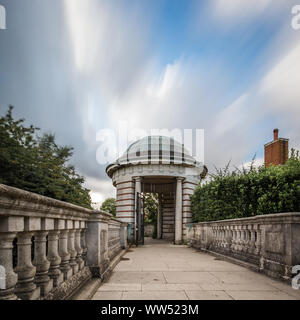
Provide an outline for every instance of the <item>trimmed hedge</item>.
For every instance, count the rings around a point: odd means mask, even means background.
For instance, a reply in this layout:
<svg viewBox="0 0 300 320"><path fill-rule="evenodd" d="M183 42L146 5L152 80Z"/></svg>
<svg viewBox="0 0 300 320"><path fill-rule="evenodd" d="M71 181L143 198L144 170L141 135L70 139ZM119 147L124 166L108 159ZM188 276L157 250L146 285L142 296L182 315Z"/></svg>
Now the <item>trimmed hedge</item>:
<svg viewBox="0 0 300 320"><path fill-rule="evenodd" d="M254 168L252 164L249 171L243 169L242 171L237 169L232 172L228 172L228 167L223 170L218 170L217 174L212 176L212 180L205 184L197 186L194 193L191 198L193 222L210 221L246 217L264 214L268 214L284 212L300 212L300 161L299 152L295 153L293 149L291 156L285 165L277 166Z"/></svg>

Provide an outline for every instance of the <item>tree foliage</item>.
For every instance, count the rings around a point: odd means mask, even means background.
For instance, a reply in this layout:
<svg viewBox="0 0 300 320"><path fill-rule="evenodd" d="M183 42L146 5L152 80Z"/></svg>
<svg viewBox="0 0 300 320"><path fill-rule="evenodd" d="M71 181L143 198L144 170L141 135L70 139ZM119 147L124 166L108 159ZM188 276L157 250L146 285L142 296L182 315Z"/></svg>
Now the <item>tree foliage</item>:
<svg viewBox="0 0 300 320"><path fill-rule="evenodd" d="M89 190L83 187L84 178L77 173L74 167L68 163L73 153L73 148L69 146L60 146L56 144L54 134L49 134L37 135L38 128L32 126L26 127L24 123L24 119L14 120L12 115L13 107L10 106L5 116L0 118L0 183L36 193L89 208L91 208L91 199L89 194Z"/></svg>
<svg viewBox="0 0 300 320"><path fill-rule="evenodd" d="M249 170L243 169L241 170L237 169L229 173L228 166L222 170L218 170L217 174L213 175L211 181L203 185L197 187L191 198L193 221L195 222L247 217L256 215L286 212L300 212L300 160L299 153L292 150L290 158L285 165L255 168L252 164Z"/></svg>
<svg viewBox="0 0 300 320"><path fill-rule="evenodd" d="M159 206L158 199L158 194L156 193L144 193L144 211L145 215L144 222L148 224L152 224L154 226L154 230L152 236L153 238L157 238L157 220L158 204Z"/></svg>
<svg viewBox="0 0 300 320"><path fill-rule="evenodd" d="M145 219L144 219L146 223L153 224L155 225L157 220L158 202L158 194L154 193L144 193L144 205Z"/></svg>
<svg viewBox="0 0 300 320"><path fill-rule="evenodd" d="M116 199L114 198L107 198L102 204L100 208L102 210L112 214L115 218L116 214Z"/></svg>

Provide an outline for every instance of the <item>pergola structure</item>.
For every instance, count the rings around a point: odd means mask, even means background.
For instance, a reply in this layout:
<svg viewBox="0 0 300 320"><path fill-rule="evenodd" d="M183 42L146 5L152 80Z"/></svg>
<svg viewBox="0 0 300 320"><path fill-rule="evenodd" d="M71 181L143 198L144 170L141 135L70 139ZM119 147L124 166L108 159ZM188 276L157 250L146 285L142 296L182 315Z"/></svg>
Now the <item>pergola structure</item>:
<svg viewBox="0 0 300 320"><path fill-rule="evenodd" d="M158 194L159 202L157 217L157 237L160 238L174 240L175 244L180 244L186 240L187 232L187 225L192 222L190 196L201 179L205 177L207 169L204 165L196 161L189 153L183 145L172 138L161 136L148 136L133 143L120 158L106 168L107 175L112 178L113 184L117 189L117 218L132 225L135 233L137 229L137 222L139 213L138 198L140 194L148 192L154 192Z"/></svg>

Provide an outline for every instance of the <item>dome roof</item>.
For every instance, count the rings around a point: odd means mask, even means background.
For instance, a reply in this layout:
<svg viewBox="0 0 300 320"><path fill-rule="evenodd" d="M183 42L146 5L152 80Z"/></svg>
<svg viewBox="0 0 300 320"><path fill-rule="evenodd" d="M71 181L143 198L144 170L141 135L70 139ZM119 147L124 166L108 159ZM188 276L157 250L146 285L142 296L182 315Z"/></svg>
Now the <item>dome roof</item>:
<svg viewBox="0 0 300 320"><path fill-rule="evenodd" d="M184 145L169 137L156 135L158 136L148 136L141 139L131 144L123 155L113 163L109 165L106 169L107 174L111 177L113 172L119 168L125 166L135 165L140 164L171 164L194 167L198 167L203 166L193 158L186 149Z"/></svg>

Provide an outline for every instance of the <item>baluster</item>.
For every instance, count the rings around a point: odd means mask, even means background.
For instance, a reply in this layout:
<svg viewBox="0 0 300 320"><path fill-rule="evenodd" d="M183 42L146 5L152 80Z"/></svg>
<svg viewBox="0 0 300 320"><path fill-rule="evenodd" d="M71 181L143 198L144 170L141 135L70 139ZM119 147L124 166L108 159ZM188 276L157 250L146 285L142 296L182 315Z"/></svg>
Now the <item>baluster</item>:
<svg viewBox="0 0 300 320"><path fill-rule="evenodd" d="M235 251L235 241L236 235L235 230L235 226L232 226L232 235L231 246L231 250L234 251Z"/></svg>
<svg viewBox="0 0 300 320"><path fill-rule="evenodd" d="M215 248L217 245L217 231L215 227L213 227L213 244Z"/></svg>
<svg viewBox="0 0 300 320"><path fill-rule="evenodd" d="M247 225L246 228L246 252L250 252L250 246L251 238L250 225Z"/></svg>
<svg viewBox="0 0 300 320"><path fill-rule="evenodd" d="M245 249L245 226L241 225L241 251L243 251L244 253Z"/></svg>
<svg viewBox="0 0 300 320"><path fill-rule="evenodd" d="M261 250L261 229L260 231L259 226L257 226L257 228L256 235L257 233L256 240L256 244L255 242L256 250L256 254L260 254Z"/></svg>
<svg viewBox="0 0 300 320"><path fill-rule="evenodd" d="M230 250L234 249L232 248L233 242L233 230L231 225L229 228L229 250Z"/></svg>
<svg viewBox="0 0 300 320"><path fill-rule="evenodd" d="M220 247L223 248L223 228L224 227L220 226Z"/></svg>
<svg viewBox="0 0 300 320"><path fill-rule="evenodd" d="M84 229L81 229L81 248L83 249L82 256L83 259L85 264L86 264L87 251L86 240L86 229L84 225L82 226L80 226ZM84 222L82 223L84 224Z"/></svg>
<svg viewBox="0 0 300 320"><path fill-rule="evenodd" d="M244 252L247 252L248 250L248 237L249 239L248 234L249 234L248 230L248 226L246 224L244 227Z"/></svg>
<svg viewBox="0 0 300 320"><path fill-rule="evenodd" d="M241 226L239 226L241 225L237 226L237 250L240 251L241 249Z"/></svg>
<svg viewBox="0 0 300 320"><path fill-rule="evenodd" d="M234 226L234 251L238 251L238 233L237 226Z"/></svg>
<svg viewBox="0 0 300 320"><path fill-rule="evenodd" d="M250 242L250 252L253 253L255 252L255 231L253 227L253 225L251 225L250 230L251 235Z"/></svg>
<svg viewBox="0 0 300 320"><path fill-rule="evenodd" d="M60 285L63 281L63 275L60 269L61 259L61 258L58 253L58 244L60 231L56 230L50 230L48 236L48 255L47 257L50 262L49 275L50 277L53 281L53 286L56 287Z"/></svg>
<svg viewBox="0 0 300 320"><path fill-rule="evenodd" d="M16 300L17 296L14 294L14 290L17 283L18 276L13 269L13 241L16 235L15 233L0 233L0 266L5 269L2 270L4 274L0 274L2 277L5 273L5 278L0 280L3 282L3 286L1 286L0 293L0 300Z"/></svg>
<svg viewBox="0 0 300 320"><path fill-rule="evenodd" d="M229 250L230 246L230 226L227 226L225 230L225 247L227 251Z"/></svg>
<svg viewBox="0 0 300 320"><path fill-rule="evenodd" d="M25 232L18 234L17 240L18 250L18 261L17 266L15 270L18 275L18 282L16 287L15 292L19 298L26 300L35 300L39 298L40 294L40 288L37 287L34 282L34 277L36 273L36 267L33 266L31 260L31 249L33 232Z"/></svg>
<svg viewBox="0 0 300 320"><path fill-rule="evenodd" d="M81 229L77 229L75 232L75 249L77 253L76 261L78 265L79 270L83 270L82 269L84 266L84 262L82 258L83 249L81 247Z"/></svg>
<svg viewBox="0 0 300 320"><path fill-rule="evenodd" d="M75 246L75 229L70 229L68 235L68 249L70 256L70 265L73 271L73 274L76 274L78 271L79 267L76 261L77 251L76 253Z"/></svg>
<svg viewBox="0 0 300 320"><path fill-rule="evenodd" d="M34 243L34 247L35 253L33 263L36 268L35 283L40 287L41 291L41 296L45 296L52 290L53 286L53 282L48 275L48 271L50 266L50 262L46 259L46 243L47 239L48 231L37 231L35 234Z"/></svg>
<svg viewBox="0 0 300 320"><path fill-rule="evenodd" d="M70 266L70 255L68 251L68 232L70 232L66 229L62 230L61 229L59 236L59 254L61 258L60 270L63 272L64 277L64 281L68 280L72 275L72 269Z"/></svg>
<svg viewBox="0 0 300 320"><path fill-rule="evenodd" d="M222 226L222 248L225 249L226 247L226 231L225 226Z"/></svg>

